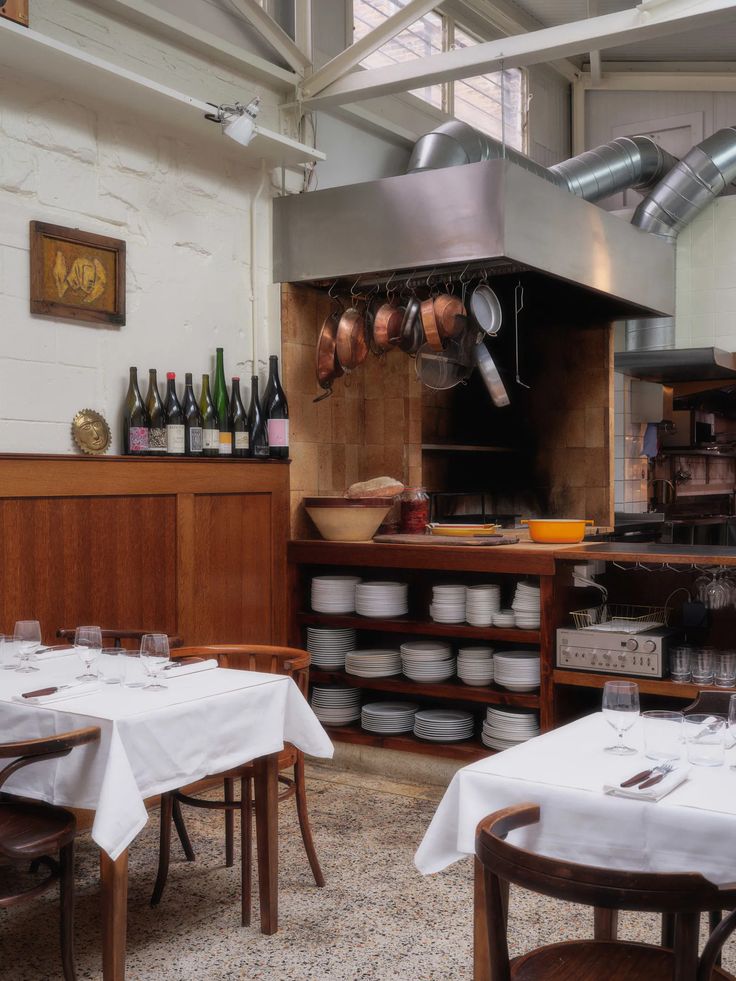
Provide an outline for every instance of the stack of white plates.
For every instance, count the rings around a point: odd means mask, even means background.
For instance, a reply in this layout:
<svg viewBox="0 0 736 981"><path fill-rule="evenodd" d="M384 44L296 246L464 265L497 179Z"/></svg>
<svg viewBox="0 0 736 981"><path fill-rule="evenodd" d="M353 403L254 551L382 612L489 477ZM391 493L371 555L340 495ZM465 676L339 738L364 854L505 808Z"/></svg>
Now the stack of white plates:
<svg viewBox="0 0 736 981"><path fill-rule="evenodd" d="M502 609L493 615L493 626L500 628L514 628L516 625L516 621L515 614L513 609Z"/></svg>
<svg viewBox="0 0 736 981"><path fill-rule="evenodd" d="M497 651L494 656L494 677L497 684L512 691L525 692L537 689L540 684L540 656L538 651L533 650Z"/></svg>
<svg viewBox="0 0 736 981"><path fill-rule="evenodd" d="M442 642L426 641L412 641L401 644L401 653L403 673L406 677L419 682L437 682L446 680L455 674L456 661L452 654L451 646Z"/></svg>
<svg viewBox="0 0 736 981"><path fill-rule="evenodd" d="M341 629L329 628L307 627L307 649L311 655L312 666L326 668L340 668L345 667L346 653L355 649L356 641L356 633L354 629L348 628Z"/></svg>
<svg viewBox="0 0 736 981"><path fill-rule="evenodd" d="M462 585L434 585L433 590L433 595L430 607L430 615L434 621L442 623L464 623L466 614L466 588Z"/></svg>
<svg viewBox="0 0 736 981"><path fill-rule="evenodd" d="M504 750L536 736L540 734L539 720L535 712L513 709L488 707L481 736L482 741L487 747L498 750Z"/></svg>
<svg viewBox="0 0 736 981"><path fill-rule="evenodd" d="M494 614L500 613L501 596L500 585L489 584L469 586L466 589L466 621L474 626L486 627L492 624Z"/></svg>
<svg viewBox="0 0 736 981"><path fill-rule="evenodd" d="M355 610L363 616L379 618L399 616L408 613L408 587L407 583L379 581L377 582L360 582L355 589Z"/></svg>
<svg viewBox="0 0 736 981"><path fill-rule="evenodd" d="M345 656L345 668L348 673L362 678L375 678L395 676L402 674L402 661L399 651L384 649L364 649L350 652Z"/></svg>
<svg viewBox="0 0 736 981"><path fill-rule="evenodd" d="M540 587L525 583L518 583L516 589L512 605L515 617L515 625L522 629L540 629Z"/></svg>
<svg viewBox="0 0 736 981"><path fill-rule="evenodd" d="M395 734L413 731L415 714L418 708L416 704L400 702L378 702L367 704L362 707L361 722L362 728L368 731L385 734Z"/></svg>
<svg viewBox="0 0 736 981"><path fill-rule="evenodd" d="M313 710L318 719L325 725L343 725L359 719L361 714L360 705L360 689L338 686L318 686L313 686L311 704Z"/></svg>
<svg viewBox="0 0 736 981"><path fill-rule="evenodd" d="M473 736L474 728L474 718L471 713L463 711L443 709L439 710L423 710L416 712L414 719L414 734L422 739L435 742L451 742L464 740Z"/></svg>
<svg viewBox="0 0 736 981"><path fill-rule="evenodd" d="M457 675L465 684L478 686L490 684L494 676L494 670L493 649L489 647L473 647L469 648L459 648L457 662Z"/></svg>
<svg viewBox="0 0 736 981"><path fill-rule="evenodd" d="M351 613L355 611L355 586L361 581L359 577L349 576L321 576L312 578L311 589L311 605L313 610L319 612L340 614Z"/></svg>

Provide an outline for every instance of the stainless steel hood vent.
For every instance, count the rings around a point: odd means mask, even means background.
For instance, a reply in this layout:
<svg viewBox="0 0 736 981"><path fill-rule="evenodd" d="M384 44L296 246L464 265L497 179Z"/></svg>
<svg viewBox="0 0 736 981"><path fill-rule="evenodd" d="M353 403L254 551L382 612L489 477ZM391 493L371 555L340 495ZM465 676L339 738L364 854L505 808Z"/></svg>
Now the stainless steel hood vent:
<svg viewBox="0 0 736 981"><path fill-rule="evenodd" d="M627 375L644 380L663 383L672 383L692 381L720 381L733 385L736 380L736 355L715 347L620 352L615 354L615 370Z"/></svg>
<svg viewBox="0 0 736 981"><path fill-rule="evenodd" d="M604 314L612 318L640 313L668 315L674 311L674 251L669 245L507 160L494 160L412 173L377 181L280 198L274 201L274 279L278 282L343 282L351 286L359 279L362 286L384 282L393 272L399 281L419 273L471 267L508 272L527 270L543 275L534 277L542 286L549 277L569 287L563 294L567 303L593 295Z"/></svg>

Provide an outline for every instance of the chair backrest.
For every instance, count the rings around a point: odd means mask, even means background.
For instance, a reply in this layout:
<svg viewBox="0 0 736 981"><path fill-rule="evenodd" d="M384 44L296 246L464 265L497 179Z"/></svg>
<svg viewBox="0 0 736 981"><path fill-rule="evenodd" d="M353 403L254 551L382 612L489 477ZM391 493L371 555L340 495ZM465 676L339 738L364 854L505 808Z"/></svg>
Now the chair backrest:
<svg viewBox="0 0 736 981"><path fill-rule="evenodd" d="M139 642L146 633L164 632L153 630L113 629L103 628L101 631L103 640L109 640L113 641L112 647L123 647L122 640L131 640ZM73 641L75 637L75 629L65 628L59 628L56 632L57 638L63 639L69 641ZM181 637L169 635L169 644L172 649L181 648L183 641Z"/></svg>
<svg viewBox="0 0 736 981"><path fill-rule="evenodd" d="M286 675L293 678L303 695L307 696L310 655L307 651L290 647L263 645L205 645L193 647L181 647L173 656L177 659L189 657L216 657L221 667Z"/></svg>
<svg viewBox="0 0 736 981"><path fill-rule="evenodd" d="M684 714L695 714L718 715L728 717L730 698L734 691L728 690L706 690L698 692L697 698L683 709Z"/></svg>
<svg viewBox="0 0 736 981"><path fill-rule="evenodd" d="M17 742L0 744L0 759L10 759L14 760L0 771L0 788L15 771L33 763L67 756L75 747L100 739L100 727L87 727L53 736Z"/></svg>

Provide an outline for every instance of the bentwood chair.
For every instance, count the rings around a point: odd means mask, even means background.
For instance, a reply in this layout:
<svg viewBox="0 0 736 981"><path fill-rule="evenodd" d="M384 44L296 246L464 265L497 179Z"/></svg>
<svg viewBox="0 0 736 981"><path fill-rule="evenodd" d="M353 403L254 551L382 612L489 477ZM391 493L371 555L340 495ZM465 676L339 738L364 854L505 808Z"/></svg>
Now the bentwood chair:
<svg viewBox="0 0 736 981"><path fill-rule="evenodd" d="M164 633L162 631L129 629L119 628L121 629L102 629L101 632L103 640L113 641L112 647L123 647L122 642L126 640L134 641L140 643L141 638L148 633L159 632ZM57 638L70 642L74 641L76 630L67 628L59 628L56 632ZM169 645L171 649L180 648L183 642L181 637L176 636L169 636Z"/></svg>
<svg viewBox="0 0 736 981"><path fill-rule="evenodd" d="M162 795L161 804L160 852L157 876L151 900L152 907L160 903L167 880L170 859L171 825L173 820L187 859L194 860L194 854L181 811L182 804L201 808L223 810L225 814L225 849L226 867L234 865L234 813L239 810L241 825L241 921L243 926L250 925L251 915L252 816L252 790L255 771L254 763L247 763L223 775L224 791L222 800L201 799L187 795L178 790ZM304 696L308 694L309 653L296 648L255 645L212 645L182 648L173 655L177 660L195 657L216 657L221 667L286 675L292 677ZM305 781L304 753L287 743L278 758L279 781L285 788L279 796L279 802L295 796L299 823L303 844L317 887L323 887L325 883L314 844L308 814ZM235 780L240 780L240 800L235 797ZM292 770L294 775L288 777L283 771Z"/></svg>
<svg viewBox="0 0 736 981"><path fill-rule="evenodd" d="M0 861L4 864L30 864L33 872L43 865L49 873L40 883L21 893L0 892L0 908L8 908L33 899L49 889L58 879L60 892L60 934L64 981L75 981L74 954L74 840L76 832L76 818L72 813L59 807L17 799L4 792L0 798ZM76 747L99 739L100 728L91 727L72 731L56 736L0 745L0 759L13 760L0 771L0 787L19 769L36 763L65 757ZM58 853L58 862L53 856Z"/></svg>
<svg viewBox="0 0 736 981"><path fill-rule="evenodd" d="M504 840L511 831L538 823L541 809L534 803L523 803L491 814L479 823L476 833L476 856L482 867L486 909L476 909L476 916L484 916L488 939L489 966L476 964L476 977L489 975L492 981L617 981L734 981L734 976L714 965L723 944L736 927L736 913L732 913L715 930L698 959L698 926L701 912L732 906L736 901L735 889L721 889L696 873L663 874L592 867L550 858L526 851ZM508 883L558 899L606 909L662 912L675 916L674 944L670 948L618 940L587 940L553 943L510 960L507 938Z"/></svg>

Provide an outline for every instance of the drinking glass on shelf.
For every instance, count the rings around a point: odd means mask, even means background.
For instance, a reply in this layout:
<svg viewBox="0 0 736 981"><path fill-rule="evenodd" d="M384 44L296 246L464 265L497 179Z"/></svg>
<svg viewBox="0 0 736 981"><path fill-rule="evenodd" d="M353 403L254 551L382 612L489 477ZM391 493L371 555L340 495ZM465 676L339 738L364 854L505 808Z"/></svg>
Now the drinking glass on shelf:
<svg viewBox="0 0 736 981"><path fill-rule="evenodd" d="M680 759L682 752L683 712L654 710L642 712L642 719L644 730L644 736L645 754L648 759L659 762Z"/></svg>
<svg viewBox="0 0 736 981"><path fill-rule="evenodd" d="M101 628L97 626L82 626L75 629L74 643L85 670L82 675L77 676L77 680L86 681L97 678L97 674L91 669L102 649L102 635Z"/></svg>
<svg viewBox="0 0 736 981"><path fill-rule="evenodd" d="M703 714L685 715L684 724L684 729L687 746L687 758L690 763L701 766L720 766L724 763L726 721L723 717Z"/></svg>
<svg viewBox="0 0 736 981"><path fill-rule="evenodd" d="M34 620L15 622L13 641L18 653L19 663L15 670L21 673L28 673L38 671L38 668L30 663L31 656L41 645L41 631L39 622Z"/></svg>
<svg viewBox="0 0 736 981"><path fill-rule="evenodd" d="M624 733L634 725L640 714L639 693L638 685L633 682L613 680L605 683L603 691L603 701L602 710L607 722L612 726L617 733L619 743L605 748L605 752L617 755L630 755L636 752L634 748L624 745Z"/></svg>
<svg viewBox="0 0 736 981"><path fill-rule="evenodd" d="M144 686L144 690L162 690L168 687L162 680L162 672L170 662L170 652L167 634L144 634L141 640L141 657L150 680Z"/></svg>
<svg viewBox="0 0 736 981"><path fill-rule="evenodd" d="M717 687L728 688L736 687L736 651L731 650L729 651L723 651L716 657L715 684Z"/></svg>
<svg viewBox="0 0 736 981"><path fill-rule="evenodd" d="M686 646L678 646L670 649L669 658L671 681L678 683L689 683L691 679L691 661L693 649Z"/></svg>
<svg viewBox="0 0 736 981"><path fill-rule="evenodd" d="M691 661L692 671L692 680L694 684L712 684L714 675L716 650L713 648L706 647L704 648L698 648L694 650Z"/></svg>

